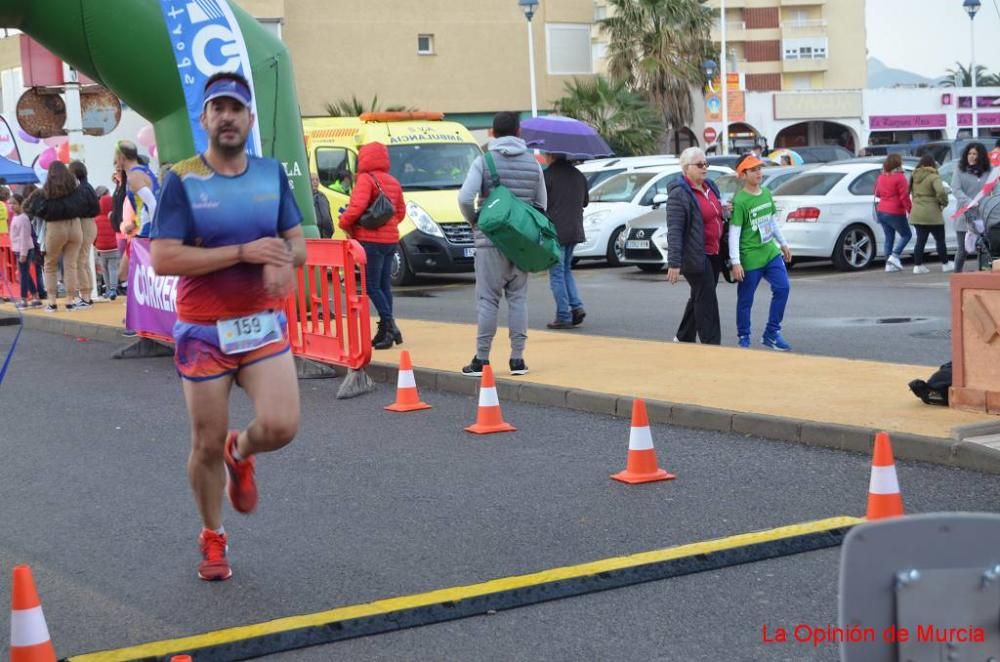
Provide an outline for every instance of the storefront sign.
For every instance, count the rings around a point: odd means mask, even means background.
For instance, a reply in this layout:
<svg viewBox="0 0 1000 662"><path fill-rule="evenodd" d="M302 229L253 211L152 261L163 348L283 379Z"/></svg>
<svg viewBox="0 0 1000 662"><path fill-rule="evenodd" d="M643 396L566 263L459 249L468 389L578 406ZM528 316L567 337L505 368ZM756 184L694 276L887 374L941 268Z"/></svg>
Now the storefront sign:
<svg viewBox="0 0 1000 662"><path fill-rule="evenodd" d="M869 117L869 127L871 131L933 128L945 128L947 123L945 114L915 114L913 115L873 115Z"/></svg>
<svg viewBox="0 0 1000 662"><path fill-rule="evenodd" d="M802 92L774 94L774 120L797 120L847 118L859 118L863 116L862 92L820 92L816 93Z"/></svg>

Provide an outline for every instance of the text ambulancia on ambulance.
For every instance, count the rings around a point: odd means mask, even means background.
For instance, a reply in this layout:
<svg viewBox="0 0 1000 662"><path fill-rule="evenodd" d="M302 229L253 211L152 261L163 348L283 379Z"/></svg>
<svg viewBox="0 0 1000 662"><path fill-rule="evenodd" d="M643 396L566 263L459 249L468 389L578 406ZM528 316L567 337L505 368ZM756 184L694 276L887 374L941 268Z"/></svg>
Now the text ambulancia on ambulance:
<svg viewBox="0 0 1000 662"><path fill-rule="evenodd" d="M320 179L320 190L329 200L333 211L348 207L349 193L341 191L345 173L351 175L351 182L357 175L357 157L360 147L366 143L377 142L386 145L390 155L390 174L400 182L406 204L406 216L398 226L400 241L394 260L392 276L393 284L400 285L411 281L416 273L452 273L473 271L475 251L471 226L463 218L457 203L457 194L470 167L481 151L473 135L462 124L445 121L442 113L414 112L381 112L346 118L304 118L303 124L310 169ZM334 218L336 240L345 238Z"/></svg>

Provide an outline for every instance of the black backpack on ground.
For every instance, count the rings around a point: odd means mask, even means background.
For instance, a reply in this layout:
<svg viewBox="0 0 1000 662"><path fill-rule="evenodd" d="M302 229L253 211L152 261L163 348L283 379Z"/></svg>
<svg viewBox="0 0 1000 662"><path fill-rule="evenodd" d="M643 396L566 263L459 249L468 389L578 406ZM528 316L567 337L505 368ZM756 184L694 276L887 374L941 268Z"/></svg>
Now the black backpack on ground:
<svg viewBox="0 0 1000 662"><path fill-rule="evenodd" d="M914 380L909 383L910 390L926 404L932 405L949 406L949 392L952 382L952 362L949 361L943 365L926 380Z"/></svg>

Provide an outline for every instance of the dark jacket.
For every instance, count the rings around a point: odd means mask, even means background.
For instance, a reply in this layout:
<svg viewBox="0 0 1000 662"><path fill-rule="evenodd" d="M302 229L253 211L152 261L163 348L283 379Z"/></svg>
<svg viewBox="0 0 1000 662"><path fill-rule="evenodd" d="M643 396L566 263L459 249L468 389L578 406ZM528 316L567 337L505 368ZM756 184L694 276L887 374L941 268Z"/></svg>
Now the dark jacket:
<svg viewBox="0 0 1000 662"><path fill-rule="evenodd" d="M123 219L123 214L124 202L127 196L128 191L127 184L127 178L122 171L122 177L114 192L112 197L113 201L112 209L109 215L110 222L115 232L117 233L121 232L121 226Z"/></svg>
<svg viewBox="0 0 1000 662"><path fill-rule="evenodd" d="M701 273L705 271L706 260L705 255L704 223L700 208L694 192L684 177L680 177L669 187L666 208L668 235L668 268L680 267L682 273ZM705 182L717 197L721 198L718 187L711 181L706 179Z"/></svg>
<svg viewBox="0 0 1000 662"><path fill-rule="evenodd" d="M387 147L380 143L368 143L361 147L358 160L358 173L348 206L340 218L339 226L360 242L391 244L399 241L398 224L406 216L406 208L401 186L397 179L390 175L390 159ZM396 212L394 217L380 227L374 230L366 229L357 223L360 218L373 202L378 194L379 186L392 203Z"/></svg>
<svg viewBox="0 0 1000 662"><path fill-rule="evenodd" d="M52 199L45 198L39 208L38 215L48 222L53 222L83 218L94 218L101 212L95 190L87 183L83 181L73 192L66 196Z"/></svg>
<svg viewBox="0 0 1000 662"><path fill-rule="evenodd" d="M317 227L320 233L320 238L327 239L332 237L334 232L333 222L329 199L320 191L313 192L313 199L317 220Z"/></svg>
<svg viewBox="0 0 1000 662"><path fill-rule="evenodd" d="M589 204L589 194L586 178L578 169L565 160L556 160L544 171L544 176L548 200L547 212L556 229L560 244L573 244L585 242L586 238L583 226L583 208Z"/></svg>

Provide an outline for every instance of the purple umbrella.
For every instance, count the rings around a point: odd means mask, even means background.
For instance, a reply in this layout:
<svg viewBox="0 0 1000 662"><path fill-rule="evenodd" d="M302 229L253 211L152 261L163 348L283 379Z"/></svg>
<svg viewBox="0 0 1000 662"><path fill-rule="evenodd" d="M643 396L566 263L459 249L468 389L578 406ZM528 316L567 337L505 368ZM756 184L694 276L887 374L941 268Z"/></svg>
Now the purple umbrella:
<svg viewBox="0 0 1000 662"><path fill-rule="evenodd" d="M589 125L581 121L567 117L553 116L528 118L521 123L521 137L530 145L536 147L543 152L562 155L571 160L582 160L613 156L613 152L601 136Z"/></svg>

